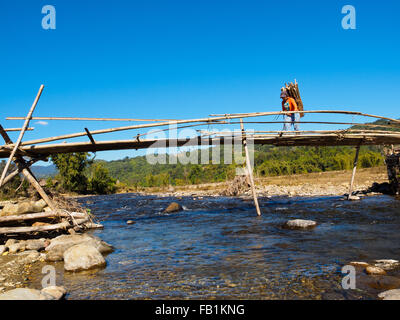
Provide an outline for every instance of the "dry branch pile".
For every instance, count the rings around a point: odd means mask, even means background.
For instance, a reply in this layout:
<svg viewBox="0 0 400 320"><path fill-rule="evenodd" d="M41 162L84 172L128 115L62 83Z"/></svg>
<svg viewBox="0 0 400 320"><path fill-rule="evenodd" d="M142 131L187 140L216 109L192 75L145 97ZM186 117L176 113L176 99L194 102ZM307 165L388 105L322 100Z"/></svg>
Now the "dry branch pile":
<svg viewBox="0 0 400 320"><path fill-rule="evenodd" d="M58 208L66 208L53 210L46 206L43 200L36 201L28 200L20 202L8 202L0 204L0 236L5 237L12 235L16 235L24 237L29 236L38 236L51 233L57 235L61 233L72 232L92 228L99 228L102 226L93 222L92 218L76 201L67 199L61 196L57 196L52 199Z"/></svg>
<svg viewBox="0 0 400 320"><path fill-rule="evenodd" d="M299 111L303 111L304 109L302 99L301 99L297 81L295 79L295 83L292 83L292 82L288 84L285 83L285 87L286 91L290 97L291 97L295 100L298 107ZM304 117L304 113L300 113L300 117Z"/></svg>
<svg viewBox="0 0 400 320"><path fill-rule="evenodd" d="M250 190L250 183L247 175L238 175L240 176L236 176L232 182L230 182L228 188L221 193L224 196L238 196Z"/></svg>

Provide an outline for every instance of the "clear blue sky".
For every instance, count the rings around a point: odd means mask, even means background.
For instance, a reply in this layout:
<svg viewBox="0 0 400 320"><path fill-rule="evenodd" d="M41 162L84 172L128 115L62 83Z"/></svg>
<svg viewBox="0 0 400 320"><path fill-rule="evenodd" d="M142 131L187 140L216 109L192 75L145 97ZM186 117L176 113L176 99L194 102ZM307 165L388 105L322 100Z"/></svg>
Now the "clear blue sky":
<svg viewBox="0 0 400 320"><path fill-rule="evenodd" d="M93 1L57 0L0 1L1 70L0 121L4 127L15 127L21 125L23 121L4 121L5 116L25 116L41 83L45 84L45 89L34 116L70 116L156 118L185 118L204 117L211 113L226 113L281 110L279 95L282 84L295 78L299 81L306 109L331 109L354 110L398 118L400 114L397 94L400 81L399 37L400 25L400 1L335 0L327 1L297 0L275 1L221 1L215 0L187 1ZM28 139L81 131L85 125L92 129L104 128L127 123L108 123L52 122L44 126L33 122L36 131L25 133ZM357 30L344 30L341 26L342 17L341 8L349 3L356 8ZM45 30L41 28L42 8L46 3L56 7L56 30ZM139 154L133 150L129 151L99 153L97 158L116 159ZM97 139L131 138L136 132L124 132L107 136L96 136ZM308 120L322 119L317 117Z"/></svg>

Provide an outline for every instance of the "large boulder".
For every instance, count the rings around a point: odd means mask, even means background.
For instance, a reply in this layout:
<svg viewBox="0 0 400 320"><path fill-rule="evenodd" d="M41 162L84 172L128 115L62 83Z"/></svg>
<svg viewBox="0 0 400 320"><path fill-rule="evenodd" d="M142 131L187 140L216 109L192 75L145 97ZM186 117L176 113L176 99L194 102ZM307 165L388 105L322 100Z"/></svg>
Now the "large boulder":
<svg viewBox="0 0 400 320"><path fill-rule="evenodd" d="M67 271L79 271L103 267L106 265L106 262L102 255L98 249L91 245L85 244L79 244L71 247L64 252L64 269Z"/></svg>
<svg viewBox="0 0 400 320"><path fill-rule="evenodd" d="M50 245L46 247L46 261L59 261L63 260L64 252L73 246L80 244L90 245L98 249L100 253L104 254L109 253L113 251L113 247L100 239L94 236L90 236L85 234L77 234L73 235L62 235L55 238L51 240Z"/></svg>
<svg viewBox="0 0 400 320"><path fill-rule="evenodd" d="M0 216L21 215L21 214L32 213L42 212L43 211L46 204L43 199L38 201L25 201L13 204L14 203L9 203L5 205L0 213Z"/></svg>
<svg viewBox="0 0 400 320"><path fill-rule="evenodd" d="M311 220L295 219L296 220L291 220L287 221L284 225L285 228L290 229L310 229L314 228L317 224L316 222Z"/></svg>
<svg viewBox="0 0 400 320"><path fill-rule="evenodd" d="M172 202L164 211L164 213L168 213L177 212L183 210L180 204L176 203L177 202Z"/></svg>

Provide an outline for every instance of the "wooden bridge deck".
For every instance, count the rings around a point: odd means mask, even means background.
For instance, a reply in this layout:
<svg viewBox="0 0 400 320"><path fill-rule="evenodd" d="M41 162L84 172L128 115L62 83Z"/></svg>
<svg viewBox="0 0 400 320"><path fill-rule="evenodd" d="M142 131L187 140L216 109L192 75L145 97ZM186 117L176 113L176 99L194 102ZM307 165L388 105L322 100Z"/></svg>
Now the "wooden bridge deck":
<svg viewBox="0 0 400 320"><path fill-rule="evenodd" d="M46 144L22 146L17 150L17 154L24 156L38 157L39 156L44 157L53 154L76 152L91 152L115 150L156 148L164 147L201 146L223 145L226 143L231 143L234 138L241 140L241 135L237 135L230 139L226 139L226 136L220 136L211 138L205 137L199 137L175 140L171 139L144 139L120 140L88 142ZM400 133L389 133L366 134L344 133L340 130L335 133L321 134L297 134L291 133L263 135L247 135L247 139L258 145L291 146L347 146L368 145L395 145L400 144ZM0 147L0 158L8 158L13 150L11 146L4 145Z"/></svg>

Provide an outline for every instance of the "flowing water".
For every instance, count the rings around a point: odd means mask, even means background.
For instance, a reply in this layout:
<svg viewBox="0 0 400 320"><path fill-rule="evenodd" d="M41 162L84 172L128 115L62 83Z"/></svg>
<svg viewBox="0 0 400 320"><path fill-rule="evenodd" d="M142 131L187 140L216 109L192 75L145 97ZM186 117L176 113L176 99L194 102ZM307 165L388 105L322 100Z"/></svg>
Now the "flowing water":
<svg viewBox="0 0 400 320"><path fill-rule="evenodd" d="M65 286L69 293L67 299L376 299L378 293L399 284L400 274L398 270L390 271L388 276L379 278L367 275L361 270L357 270L357 290L343 290L341 284L342 277L341 268L351 261L372 261L376 259L400 259L400 202L392 197L384 196L367 197L355 202L343 201L341 197L261 198L260 202L263 215L258 218L252 202L238 198L208 197L201 198L185 197L178 199L171 197L141 196L134 194L115 195L80 198L80 202L90 209L104 226L104 230L97 230L92 233L115 247L115 251L106 257L107 267L101 270L73 274L62 271L62 263L57 264L58 275L57 284ZM318 221L318 226L312 230L288 230L281 227L284 222L296 218ZM161 213L173 201L177 201L184 207L184 211L168 214ZM133 220L135 224L127 225L126 220Z"/></svg>

